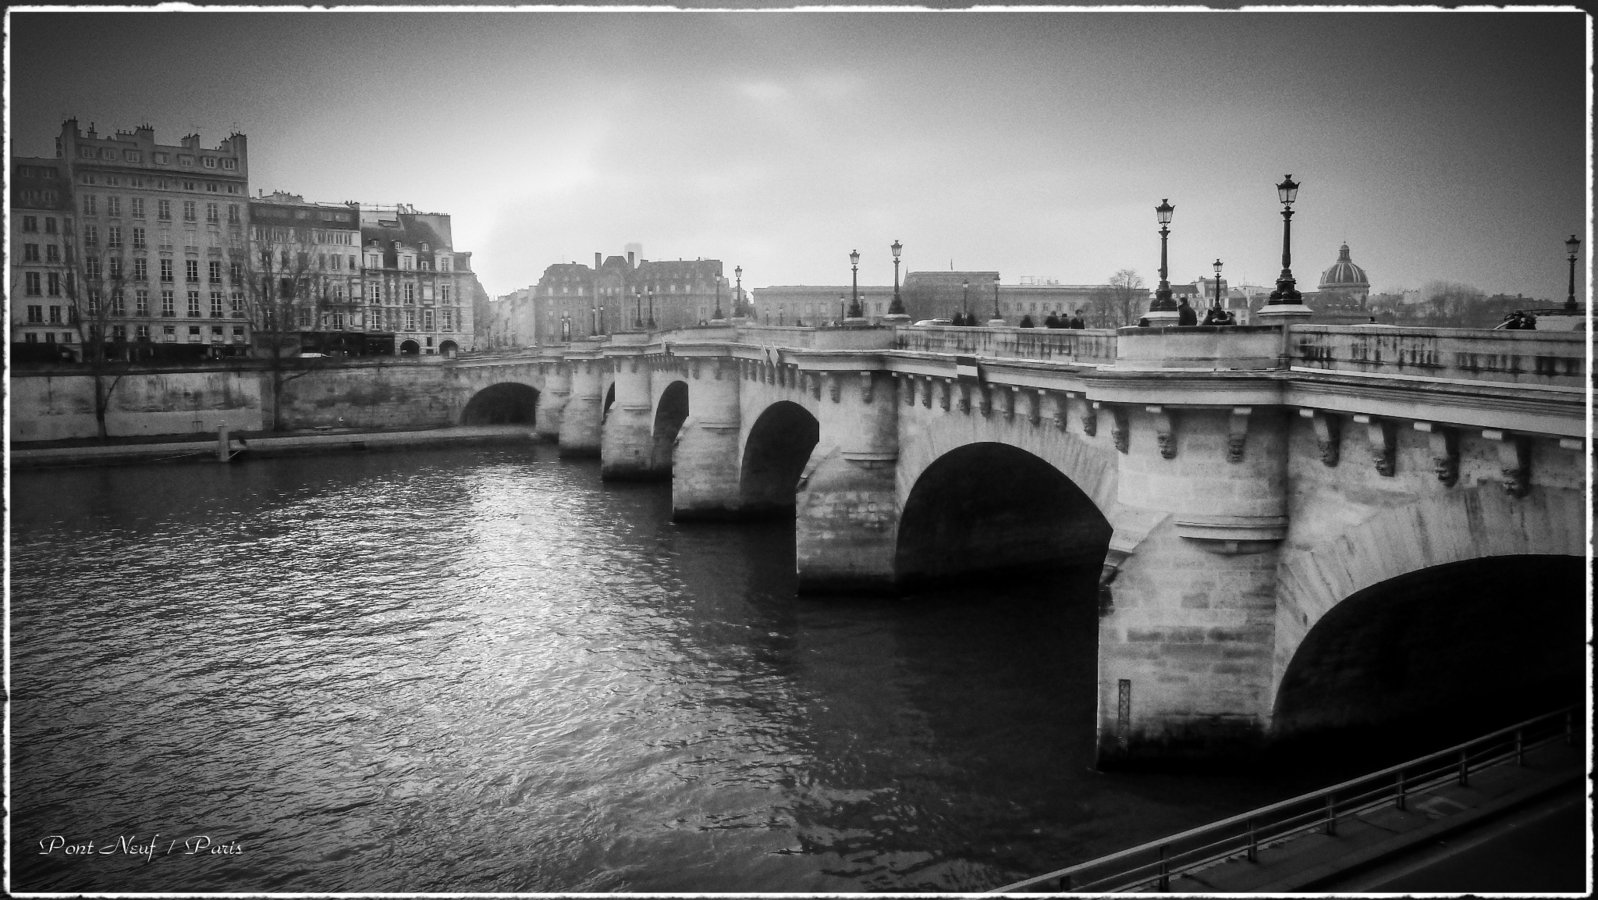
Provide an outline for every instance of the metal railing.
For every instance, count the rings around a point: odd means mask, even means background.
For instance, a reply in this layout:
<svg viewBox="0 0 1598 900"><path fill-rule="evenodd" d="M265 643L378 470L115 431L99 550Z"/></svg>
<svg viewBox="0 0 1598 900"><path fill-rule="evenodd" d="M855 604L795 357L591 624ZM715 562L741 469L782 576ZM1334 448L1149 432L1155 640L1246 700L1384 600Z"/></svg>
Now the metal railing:
<svg viewBox="0 0 1598 900"><path fill-rule="evenodd" d="M1414 797L1450 784L1468 785L1471 774L1491 766L1509 764L1524 766L1527 752L1553 743L1575 744L1576 707L1569 707L1373 773L1092 860L997 888L990 893L1027 892L1072 892L1101 893L1147 890L1168 891L1173 877L1237 857L1257 862L1259 849L1311 831L1336 836L1339 821L1389 804L1402 811Z"/></svg>

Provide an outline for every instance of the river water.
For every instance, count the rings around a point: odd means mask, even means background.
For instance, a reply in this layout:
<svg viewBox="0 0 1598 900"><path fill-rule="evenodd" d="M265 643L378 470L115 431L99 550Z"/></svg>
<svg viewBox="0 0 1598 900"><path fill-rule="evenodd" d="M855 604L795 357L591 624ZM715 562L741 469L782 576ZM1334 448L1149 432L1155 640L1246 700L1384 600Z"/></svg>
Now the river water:
<svg viewBox="0 0 1598 900"><path fill-rule="evenodd" d="M596 463L562 460L546 445L11 473L11 886L14 891L463 892L979 891L1268 802L1307 785L1260 779L1093 771L1095 597L1056 579L894 598L795 597L793 524L672 524L669 485L602 485Z"/></svg>

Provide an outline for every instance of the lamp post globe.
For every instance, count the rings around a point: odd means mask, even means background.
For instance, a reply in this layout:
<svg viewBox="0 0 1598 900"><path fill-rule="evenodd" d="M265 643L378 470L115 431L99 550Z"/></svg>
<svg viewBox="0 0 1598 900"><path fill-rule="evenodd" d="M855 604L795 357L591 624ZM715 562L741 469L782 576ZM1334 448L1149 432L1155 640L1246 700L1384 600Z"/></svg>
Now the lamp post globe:
<svg viewBox="0 0 1598 900"><path fill-rule="evenodd" d="M963 294L961 311L964 324L971 325L971 315L969 309L969 279L962 279Z"/></svg>
<svg viewBox="0 0 1598 900"><path fill-rule="evenodd" d="M1575 297L1575 268L1578 250L1581 242L1573 233L1565 243L1567 249L1569 265L1569 284L1565 309L1569 312L1574 312L1578 309Z"/></svg>
<svg viewBox="0 0 1598 900"><path fill-rule="evenodd" d="M741 282L741 276L742 270L741 265L735 267L736 284L733 305L733 313L736 318L745 315L742 299Z"/></svg>
<svg viewBox="0 0 1598 900"><path fill-rule="evenodd" d="M1168 236L1170 232L1168 227L1174 213L1174 206L1166 199L1155 209L1160 226L1161 247L1160 280L1154 300L1150 306L1150 311L1176 311L1176 305L1172 298L1172 294L1168 280Z"/></svg>
<svg viewBox="0 0 1598 900"><path fill-rule="evenodd" d="M894 292L893 299L890 305L889 314L900 315L906 313L900 296L899 279L899 268L902 245L897 239L889 246L892 253L894 265Z"/></svg>
<svg viewBox="0 0 1598 900"><path fill-rule="evenodd" d="M860 256L857 250L853 250L850 255L852 271L852 286L851 301L848 312L850 318L859 318L861 314L858 291L858 265Z"/></svg>
<svg viewBox="0 0 1598 900"><path fill-rule="evenodd" d="M1290 245L1290 224L1293 213L1292 205L1295 201L1300 185L1294 181L1289 173L1277 187L1279 200L1283 205L1284 232L1283 243L1283 268L1277 282L1277 289L1271 293L1267 305L1300 304L1303 295L1296 290L1295 281L1290 269L1291 256Z"/></svg>

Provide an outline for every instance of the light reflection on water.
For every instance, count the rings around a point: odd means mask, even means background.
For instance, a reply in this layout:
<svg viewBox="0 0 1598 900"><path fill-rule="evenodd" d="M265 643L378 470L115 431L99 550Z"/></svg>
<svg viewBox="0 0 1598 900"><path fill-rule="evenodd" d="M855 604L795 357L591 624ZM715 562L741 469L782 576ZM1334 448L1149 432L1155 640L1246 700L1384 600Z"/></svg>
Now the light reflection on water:
<svg viewBox="0 0 1598 900"><path fill-rule="evenodd" d="M549 446L253 461L248 463L12 473L12 857L14 890L451 891L977 891L1273 799L1281 790L1236 780L1104 775L1091 772L1096 618L1091 591L1054 582L902 599L794 598L792 525L673 525L667 485L600 485L596 464L558 460ZM41 855L38 842L54 835L103 847L123 834L165 842L200 835L244 848L230 855Z"/></svg>

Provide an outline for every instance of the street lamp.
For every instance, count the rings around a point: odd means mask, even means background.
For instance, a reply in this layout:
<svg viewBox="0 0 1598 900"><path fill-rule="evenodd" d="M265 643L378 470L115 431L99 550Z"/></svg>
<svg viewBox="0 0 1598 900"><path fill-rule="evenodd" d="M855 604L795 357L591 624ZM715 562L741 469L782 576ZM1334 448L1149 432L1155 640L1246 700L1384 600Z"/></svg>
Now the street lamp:
<svg viewBox="0 0 1598 900"><path fill-rule="evenodd" d="M639 328L643 328L643 322L641 308L641 296L639 291L635 287L635 327Z"/></svg>
<svg viewBox="0 0 1598 900"><path fill-rule="evenodd" d="M735 274L737 281L733 303L733 312L735 317L740 317L746 315L743 309L741 285L741 274L742 270L740 266L735 267Z"/></svg>
<svg viewBox="0 0 1598 900"><path fill-rule="evenodd" d="M842 326L845 316L845 297L840 293L839 304L839 315L838 324Z"/></svg>
<svg viewBox="0 0 1598 900"><path fill-rule="evenodd" d="M599 332L599 310L597 304L591 307L591 334L596 336Z"/></svg>
<svg viewBox="0 0 1598 900"><path fill-rule="evenodd" d="M1575 268L1577 257L1577 252L1581 242L1573 233L1565 243L1568 252L1569 268L1569 288L1564 309L1568 312L1575 312L1577 308L1574 292L1575 284Z"/></svg>
<svg viewBox="0 0 1598 900"><path fill-rule="evenodd" d="M1299 304L1303 296L1295 289L1295 281L1290 269L1290 223L1293 212L1291 204L1295 202L1300 185L1288 174L1282 183L1277 185L1279 200L1284 206L1283 270L1278 279L1277 288L1269 297L1268 305Z"/></svg>
<svg viewBox="0 0 1598 900"><path fill-rule="evenodd" d="M968 325L972 324L969 308L969 279L962 279L963 292L962 305L962 316L964 323Z"/></svg>
<svg viewBox="0 0 1598 900"><path fill-rule="evenodd" d="M647 324L648 328L652 330L656 328L656 322L653 315L653 300L654 292L652 287L648 289L648 319Z"/></svg>
<svg viewBox="0 0 1598 900"><path fill-rule="evenodd" d="M999 301L999 293L1000 279L998 275L995 275L993 280L995 311L994 316L995 320L1002 320L1002 316L1000 312Z"/></svg>
<svg viewBox="0 0 1598 900"><path fill-rule="evenodd" d="M713 314L713 320L721 320L724 318L720 304L720 280L721 276L719 273L714 277L716 294L715 307Z"/></svg>
<svg viewBox="0 0 1598 900"><path fill-rule="evenodd" d="M899 284L899 272L900 256L902 249L902 245L897 239L890 247L893 256L894 268L894 294L889 310L890 314L899 315L905 312L900 295Z"/></svg>
<svg viewBox="0 0 1598 900"><path fill-rule="evenodd" d="M1168 226L1172 219L1174 208L1167 199L1162 199L1162 204L1156 208L1157 217L1160 224L1161 248L1160 280L1155 298L1150 307L1150 311L1171 311L1177 308L1173 300L1168 279L1167 251L1169 230Z"/></svg>
<svg viewBox="0 0 1598 900"><path fill-rule="evenodd" d="M1221 275L1223 263L1218 257L1213 266L1215 277L1215 301L1214 306L1218 309L1222 306L1221 297Z"/></svg>
<svg viewBox="0 0 1598 900"><path fill-rule="evenodd" d="M848 313L849 317L858 318L862 316L858 294L858 270L859 254L857 250L850 253L853 277L852 298Z"/></svg>

